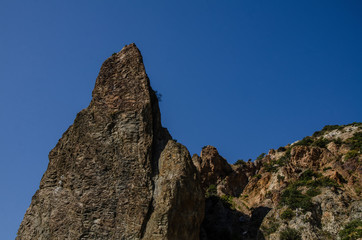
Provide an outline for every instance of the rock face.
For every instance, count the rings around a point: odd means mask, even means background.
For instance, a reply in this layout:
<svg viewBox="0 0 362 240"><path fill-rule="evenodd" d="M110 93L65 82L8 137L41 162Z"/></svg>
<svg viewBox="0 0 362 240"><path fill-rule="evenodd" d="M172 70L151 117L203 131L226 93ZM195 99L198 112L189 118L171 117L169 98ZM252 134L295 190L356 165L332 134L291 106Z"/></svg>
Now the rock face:
<svg viewBox="0 0 362 240"><path fill-rule="evenodd" d="M253 163L249 162L242 166L235 165L229 165L227 161L220 155L215 147L209 145L204 147L203 146L200 156L196 154L193 155L192 160L200 174L202 187L206 191L211 186L216 186L218 193L222 195L225 194L235 196L239 196L248 181L248 176L255 168Z"/></svg>
<svg viewBox="0 0 362 240"><path fill-rule="evenodd" d="M144 68L141 54L135 44L126 46L118 53L113 55L103 63L92 94L93 98L89 106L78 114L73 124L63 135L56 146L49 154L49 165L41 181L39 189L34 196L18 231L17 240L38 239L187 239L198 239L204 212L204 195L200 185L196 169L186 148L180 144L173 141L167 130L161 126L157 95L152 89Z"/></svg>
<svg viewBox="0 0 362 240"><path fill-rule="evenodd" d="M222 179L232 172L231 166L227 162L224 158L220 156L216 148L212 146L204 146L199 157L196 155L193 156L193 161L195 165L200 172L201 179L203 187L205 188L210 185L218 183Z"/></svg>
<svg viewBox="0 0 362 240"><path fill-rule="evenodd" d="M232 166L220 155L215 147L205 145L199 157L196 153L192 158L184 146L175 142L161 123L157 95L152 89L144 68L141 54L135 45L130 44L106 60L102 66L93 91L93 97L89 106L78 114L72 126L67 130L49 155L49 165L26 213L18 232L17 240L80 239L168 240L298 239L308 240L319 239L362 239L362 215L362 122L339 126L327 126L309 137L259 156L254 162L240 160Z"/></svg>
<svg viewBox="0 0 362 240"><path fill-rule="evenodd" d="M159 174L155 184L154 198L156 203L147 226L144 239L199 239L199 227L201 223L204 209L204 196L197 181L198 179L188 151L185 147L170 140L162 152L159 161Z"/></svg>
<svg viewBox="0 0 362 240"><path fill-rule="evenodd" d="M193 160L201 176L202 184L206 191L206 200L205 217L202 225L201 240L232 239L301 239L305 240L324 239L362 239L362 213L362 200L361 196L362 176L362 123L354 123L349 125L335 126L327 126L320 131L293 144L270 150L268 154L263 154L255 162L245 162L239 161L234 165L225 166L226 160L220 156L215 148L208 146L202 150L200 157L194 155Z"/></svg>
<svg viewBox="0 0 362 240"><path fill-rule="evenodd" d="M362 233L359 229L362 225L362 200L361 195L362 177L361 156L362 140L362 123L354 123L346 126L327 126L321 131L291 145L285 147L285 151L278 155L275 151L264 158L260 172L263 177L267 173L272 177L260 189L267 194L259 197L259 204L267 204L273 208L263 220L259 234L260 239L280 239L281 235L297 236L301 239L362 239ZM349 227L349 233L344 235L343 231L346 227L351 225L355 227ZM252 202L256 205L255 196Z"/></svg>

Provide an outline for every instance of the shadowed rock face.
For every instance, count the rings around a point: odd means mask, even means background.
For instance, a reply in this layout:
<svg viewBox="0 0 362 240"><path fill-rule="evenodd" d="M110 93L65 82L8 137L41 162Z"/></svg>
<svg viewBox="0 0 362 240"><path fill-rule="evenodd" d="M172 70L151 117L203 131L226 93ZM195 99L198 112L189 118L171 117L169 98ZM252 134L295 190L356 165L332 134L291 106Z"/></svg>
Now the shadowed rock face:
<svg viewBox="0 0 362 240"><path fill-rule="evenodd" d="M126 46L103 63L92 94L93 98L89 106L78 114L73 124L63 135L56 146L49 154L49 165L41 181L39 189L35 194L18 231L17 240L36 239L185 239L198 239L200 226L204 212L204 197L194 165L186 148L180 144L174 142L166 129L161 126L160 115L157 98L150 86L149 80L145 72L141 54L135 44Z"/></svg>

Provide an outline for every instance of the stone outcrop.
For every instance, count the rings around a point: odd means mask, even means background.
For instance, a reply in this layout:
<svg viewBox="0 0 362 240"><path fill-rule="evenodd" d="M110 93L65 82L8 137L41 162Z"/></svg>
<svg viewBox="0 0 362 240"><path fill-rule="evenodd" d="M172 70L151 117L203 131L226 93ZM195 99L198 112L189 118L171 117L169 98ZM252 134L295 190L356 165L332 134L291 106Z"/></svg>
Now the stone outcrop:
<svg viewBox="0 0 362 240"><path fill-rule="evenodd" d="M362 224L362 200L361 196L362 176L361 156L362 134L362 123L354 123L346 126L327 126L321 131L317 132L312 136L287 146L274 150L253 162L246 162L238 161L237 164L227 166L225 159L221 157L215 148L208 146L203 149L199 157L194 154L193 161L201 175L202 184L206 191L206 199L205 218L202 224L201 240L226 239L299 239L339 239L340 234L346 226L355 226L352 234L361 237L358 232Z"/></svg>
<svg viewBox="0 0 362 240"><path fill-rule="evenodd" d="M362 200L361 196L362 176L361 157L362 133L362 123L354 123L346 126L331 126L338 129L319 132L296 143L286 147L286 151L280 156L287 161L281 162L271 155L266 157L263 166L260 170L261 175L270 174L280 180L273 183L269 181L259 190L268 192L274 197L270 204L273 209L267 214L262 223L259 235L260 239L279 239L282 234L298 235L302 239L340 239L340 234L347 225L353 223L360 225L351 229L350 237L345 239L358 239L362 237L360 230L362 223ZM255 204L256 199L250 199L250 204ZM281 164L274 169L272 164ZM266 204L265 199L259 204Z"/></svg>
<svg viewBox="0 0 362 240"><path fill-rule="evenodd" d="M17 240L40 239L77 239L172 240L295 239L339 239L344 233L351 239L362 238L362 200L361 196L362 186L362 123L328 126L301 140L261 155L253 162L240 160L231 165L220 155L215 147L207 146L203 147L200 156L196 154L191 158L187 148L174 141L167 130L162 127L157 95L152 89L144 67L141 54L135 45L130 44L106 60L102 66L93 91L91 104L76 116L75 120L50 153L48 167L19 228ZM348 232L342 233L346 227Z"/></svg>
<svg viewBox="0 0 362 240"><path fill-rule="evenodd" d="M212 184L217 184L220 180L224 178L232 172L232 168L231 167L224 158L220 156L216 148L212 146L204 146L201 152L200 157L195 154L193 157L193 161L200 173L202 185L205 188Z"/></svg>
<svg viewBox="0 0 362 240"><path fill-rule="evenodd" d="M169 141L161 154L159 161L159 173L155 184L154 199L155 205L146 229L144 239L199 239L199 230L204 212L204 197L200 187L198 178L193 166L189 152L184 146L173 141Z"/></svg>
<svg viewBox="0 0 362 240"><path fill-rule="evenodd" d="M144 67L141 55L135 44L125 46L119 53L113 55L103 63L94 88L90 105L78 114L72 126L67 130L49 155L49 165L41 181L39 189L34 196L18 231L17 240L38 239L185 239L198 239L200 227L204 212L204 196L198 179L198 175L187 149L179 143L175 143L166 129L161 126L157 95L152 89Z"/></svg>
<svg viewBox="0 0 362 240"><path fill-rule="evenodd" d="M222 195L224 194L236 196L240 194L247 183L251 173L255 169L254 164L250 162L243 165L229 165L227 161L220 155L215 147L209 145L204 147L203 146L200 156L194 154L192 158L193 162L200 174L202 187L206 191L211 185L216 186L218 193Z"/></svg>

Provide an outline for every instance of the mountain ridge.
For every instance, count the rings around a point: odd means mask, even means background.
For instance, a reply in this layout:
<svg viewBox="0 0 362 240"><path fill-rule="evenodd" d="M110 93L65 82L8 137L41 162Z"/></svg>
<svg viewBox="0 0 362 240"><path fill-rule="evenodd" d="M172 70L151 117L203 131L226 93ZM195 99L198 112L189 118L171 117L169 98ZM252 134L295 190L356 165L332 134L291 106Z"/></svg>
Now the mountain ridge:
<svg viewBox="0 0 362 240"><path fill-rule="evenodd" d="M49 154L49 165L44 175L20 226L17 239L200 239L204 240L223 239L330 239L343 238L343 232L348 224L357 225L346 237L358 236L361 216L361 146L362 122L339 126L327 126L314 134L296 142L261 155L256 161L240 162L229 164L213 146L204 146L199 157L196 153L191 157L186 147L172 139L167 129L162 126L157 94L152 88L144 67L142 56L135 44L130 44L111 56L103 63L96 81L89 106L78 113L72 126L67 129L55 147Z"/></svg>

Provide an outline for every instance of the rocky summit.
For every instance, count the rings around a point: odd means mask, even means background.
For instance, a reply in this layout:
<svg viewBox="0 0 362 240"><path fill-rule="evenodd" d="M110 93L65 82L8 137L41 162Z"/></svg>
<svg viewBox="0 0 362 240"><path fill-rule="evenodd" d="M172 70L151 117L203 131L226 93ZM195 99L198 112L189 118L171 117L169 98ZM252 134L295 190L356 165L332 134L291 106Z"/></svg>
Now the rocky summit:
<svg viewBox="0 0 362 240"><path fill-rule="evenodd" d="M49 155L49 165L33 198L18 231L17 240L38 239L178 239L198 239L200 228L204 213L204 197L196 169L193 164L188 150L182 145L173 141L167 130L161 126L160 114L157 96L150 86L141 55L135 44L130 44L112 56L103 63L94 88L90 105L78 114L72 126L67 130Z"/></svg>
<svg viewBox="0 0 362 240"><path fill-rule="evenodd" d="M191 157L186 147L173 140L166 128L162 128L157 94L151 87L143 63L142 57L135 44L129 44L104 62L97 78L89 106L80 112L49 155L49 165L31 202L18 231L17 240L80 239L163 240L194 240L279 239L283 240L294 239L362 239L362 165L362 122L339 126L330 125L299 141L262 154L254 161L239 160L233 164L229 164L212 145L203 147L200 156L196 154Z"/></svg>

